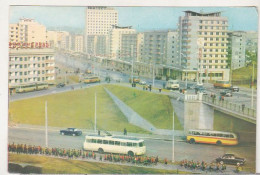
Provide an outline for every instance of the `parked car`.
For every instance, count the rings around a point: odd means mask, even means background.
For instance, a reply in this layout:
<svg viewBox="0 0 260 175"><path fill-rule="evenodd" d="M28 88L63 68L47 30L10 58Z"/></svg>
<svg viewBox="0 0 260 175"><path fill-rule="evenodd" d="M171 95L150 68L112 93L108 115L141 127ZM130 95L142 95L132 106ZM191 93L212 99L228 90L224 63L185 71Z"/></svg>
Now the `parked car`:
<svg viewBox="0 0 260 175"><path fill-rule="evenodd" d="M55 86L58 88L60 88L65 86L65 84L64 83L60 83Z"/></svg>
<svg viewBox="0 0 260 175"><path fill-rule="evenodd" d="M219 162L220 164L224 164L222 163L227 164L240 165L244 165L246 160L245 159L245 158L234 157L236 156L233 154L225 154L221 157L218 157L216 160L216 162Z"/></svg>
<svg viewBox="0 0 260 175"><path fill-rule="evenodd" d="M239 87L235 86L233 86L230 88L232 92L239 92Z"/></svg>
<svg viewBox="0 0 260 175"><path fill-rule="evenodd" d="M141 85L146 85L146 82L143 80L142 80L138 83Z"/></svg>
<svg viewBox="0 0 260 175"><path fill-rule="evenodd" d="M63 135L67 135L78 136L82 135L82 131L79 130L75 128L68 128L64 130L60 130L60 134Z"/></svg>
<svg viewBox="0 0 260 175"><path fill-rule="evenodd" d="M220 92L220 96L231 97L232 97L232 91L230 90L225 90Z"/></svg>

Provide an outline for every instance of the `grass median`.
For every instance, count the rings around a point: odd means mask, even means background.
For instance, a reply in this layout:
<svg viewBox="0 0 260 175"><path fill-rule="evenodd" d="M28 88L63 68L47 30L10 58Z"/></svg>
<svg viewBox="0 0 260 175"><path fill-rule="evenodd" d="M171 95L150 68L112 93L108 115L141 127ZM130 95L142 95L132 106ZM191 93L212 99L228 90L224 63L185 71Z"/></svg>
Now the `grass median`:
<svg viewBox="0 0 260 175"><path fill-rule="evenodd" d="M37 166L41 167L43 175L44 174L175 174L178 172L175 170L155 169L151 168L131 166L119 165L102 163L92 162L81 161L77 160L73 160L54 158L42 156L32 155L23 155L9 154L9 162L15 163L19 164L19 163L32 165L33 166ZM177 173L183 174L186 172L177 171L179 172Z"/></svg>
<svg viewBox="0 0 260 175"><path fill-rule="evenodd" d="M173 110L171 102L169 97L165 95L155 94L147 91L143 91L132 88L115 85L106 85L107 88L115 95L121 100L125 103L141 116L151 123L156 127L160 129L172 129L173 121ZM181 130L183 129L177 117L175 117L175 130Z"/></svg>
<svg viewBox="0 0 260 175"><path fill-rule="evenodd" d="M95 87L50 95L11 102L9 106L9 121L13 123L29 124L36 125L45 125L45 100L48 104L48 125L56 127L74 127L88 129L94 129L94 124L95 92L97 95L97 127L105 130L112 131L122 131L126 127L128 132L141 133L150 133L138 127L128 123L127 119L104 90L103 86L95 86Z"/></svg>

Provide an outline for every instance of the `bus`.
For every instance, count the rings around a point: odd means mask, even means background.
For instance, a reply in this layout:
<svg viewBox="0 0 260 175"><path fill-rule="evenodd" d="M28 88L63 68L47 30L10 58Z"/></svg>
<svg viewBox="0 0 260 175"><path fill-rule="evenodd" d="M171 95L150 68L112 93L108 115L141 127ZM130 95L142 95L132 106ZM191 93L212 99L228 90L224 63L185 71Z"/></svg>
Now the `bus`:
<svg viewBox="0 0 260 175"><path fill-rule="evenodd" d="M229 132L216 131L208 130L189 130L188 134L187 135L187 142L192 143L190 144L197 143L215 144L218 145L237 145L238 143L238 139L236 134Z"/></svg>
<svg viewBox="0 0 260 175"><path fill-rule="evenodd" d="M139 76L133 76L133 83L139 83L140 81L140 80ZM129 79L129 83L132 83L132 75Z"/></svg>
<svg viewBox="0 0 260 175"><path fill-rule="evenodd" d="M214 88L231 88L231 83L229 81L221 80L217 80L214 84Z"/></svg>
<svg viewBox="0 0 260 175"><path fill-rule="evenodd" d="M93 151L97 151L100 153L105 153L103 152L111 153L126 154L130 156L138 155L142 155L146 153L146 147L144 144L144 140L136 138L123 136L114 136L94 135L87 135L83 144L83 149L86 150Z"/></svg>
<svg viewBox="0 0 260 175"><path fill-rule="evenodd" d="M48 83L31 83L27 84L22 84L17 87L16 88L16 93L30 92L33 91L39 90L48 89Z"/></svg>
<svg viewBox="0 0 260 175"><path fill-rule="evenodd" d="M179 81L177 80L168 80L166 84L165 88L171 90L179 90Z"/></svg>
<svg viewBox="0 0 260 175"><path fill-rule="evenodd" d="M93 76L89 77L85 77L84 79L84 83L91 83L100 82L100 78L97 76Z"/></svg>

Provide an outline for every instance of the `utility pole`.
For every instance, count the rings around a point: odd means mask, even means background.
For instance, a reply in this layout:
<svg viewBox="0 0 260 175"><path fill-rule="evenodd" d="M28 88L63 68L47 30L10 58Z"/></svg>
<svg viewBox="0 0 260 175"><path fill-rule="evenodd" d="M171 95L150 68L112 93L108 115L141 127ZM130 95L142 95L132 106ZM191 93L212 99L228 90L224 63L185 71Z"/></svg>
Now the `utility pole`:
<svg viewBox="0 0 260 175"><path fill-rule="evenodd" d="M175 147L174 144L175 133L174 126L174 121L175 117L174 112L173 110L173 127L172 138L173 136L172 141L172 162L175 162L175 158L174 151L175 150L174 147Z"/></svg>
<svg viewBox="0 0 260 175"><path fill-rule="evenodd" d="M155 78L154 73L155 75L154 67L155 69L155 62L153 65L153 88L154 86L154 80Z"/></svg>
<svg viewBox="0 0 260 175"><path fill-rule="evenodd" d="M254 108L253 101L253 96L254 92L253 92L254 78L254 61L253 63L253 73L251 87L252 91L251 96L251 108L253 109Z"/></svg>
<svg viewBox="0 0 260 175"><path fill-rule="evenodd" d="M96 129L97 121L96 118L97 120L96 111L96 92L95 94L95 123L94 130L96 133Z"/></svg>
<svg viewBox="0 0 260 175"><path fill-rule="evenodd" d="M48 147L48 123L47 108L47 101L45 101L45 146Z"/></svg>
<svg viewBox="0 0 260 175"><path fill-rule="evenodd" d="M133 83L133 69L134 65L133 54L133 45L131 45L131 50L132 64L132 73L131 78L132 76L131 80L131 83Z"/></svg>

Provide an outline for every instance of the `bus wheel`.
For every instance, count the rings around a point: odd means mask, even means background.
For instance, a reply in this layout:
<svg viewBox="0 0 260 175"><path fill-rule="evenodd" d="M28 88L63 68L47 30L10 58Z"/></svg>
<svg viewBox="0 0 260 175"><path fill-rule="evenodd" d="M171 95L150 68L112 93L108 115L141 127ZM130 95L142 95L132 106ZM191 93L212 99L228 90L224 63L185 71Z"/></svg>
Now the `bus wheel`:
<svg viewBox="0 0 260 175"><path fill-rule="evenodd" d="M222 145L222 142L221 141L217 141L216 144L216 145L220 145L218 146Z"/></svg>
<svg viewBox="0 0 260 175"><path fill-rule="evenodd" d="M195 142L196 144L195 139L191 138L193 139L190 139L190 144L195 144Z"/></svg>
<svg viewBox="0 0 260 175"><path fill-rule="evenodd" d="M98 153L103 154L104 152L105 151L101 148L99 148L98 151Z"/></svg>
<svg viewBox="0 0 260 175"><path fill-rule="evenodd" d="M133 157L134 155L135 154L131 151L128 151L128 156L129 156Z"/></svg>

